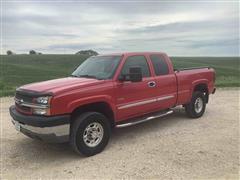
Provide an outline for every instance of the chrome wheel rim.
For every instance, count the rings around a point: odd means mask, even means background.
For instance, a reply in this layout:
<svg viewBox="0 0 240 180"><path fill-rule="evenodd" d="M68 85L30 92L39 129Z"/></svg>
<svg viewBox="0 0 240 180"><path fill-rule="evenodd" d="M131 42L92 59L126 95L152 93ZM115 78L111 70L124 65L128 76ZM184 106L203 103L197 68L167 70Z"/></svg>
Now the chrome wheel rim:
<svg viewBox="0 0 240 180"><path fill-rule="evenodd" d="M202 111L203 107L203 102L202 98L198 97L195 101L194 105L195 111L196 113L200 113Z"/></svg>
<svg viewBox="0 0 240 180"><path fill-rule="evenodd" d="M90 123L85 129L83 135L83 139L85 144L89 147L95 147L101 142L103 138L104 132L103 128L101 124L97 122L92 122L94 123Z"/></svg>

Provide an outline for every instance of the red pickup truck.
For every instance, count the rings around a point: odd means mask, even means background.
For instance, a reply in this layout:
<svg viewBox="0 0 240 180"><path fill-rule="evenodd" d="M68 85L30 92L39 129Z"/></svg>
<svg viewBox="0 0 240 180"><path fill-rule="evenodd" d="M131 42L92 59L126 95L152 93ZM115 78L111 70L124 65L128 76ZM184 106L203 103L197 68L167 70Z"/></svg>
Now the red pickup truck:
<svg viewBox="0 0 240 180"><path fill-rule="evenodd" d="M151 52L139 52L137 53L125 53L94 56L89 58L85 61L72 73L71 77L63 78L25 85L16 89L15 101L15 105L10 107L10 113L12 117L15 128L27 136L41 140L59 142L69 141L75 151L86 156L94 155L102 151L107 144L109 139L111 130L117 128L133 125L167 115L173 112L171 108L182 104L188 116L192 118L198 118L202 116L209 98L209 94L215 93L215 73L214 69L207 67L191 68L174 70L170 59L165 53Z"/></svg>

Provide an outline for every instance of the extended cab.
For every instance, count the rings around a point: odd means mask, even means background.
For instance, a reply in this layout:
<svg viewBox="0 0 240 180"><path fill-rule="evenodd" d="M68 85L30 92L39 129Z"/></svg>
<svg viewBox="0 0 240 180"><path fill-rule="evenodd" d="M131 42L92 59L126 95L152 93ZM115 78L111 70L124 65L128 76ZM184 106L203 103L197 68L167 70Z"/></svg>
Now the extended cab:
<svg viewBox="0 0 240 180"><path fill-rule="evenodd" d="M70 77L29 84L18 88L15 96L15 105L10 107L10 113L13 119L12 121L16 129L28 136L34 138L47 141L62 142L69 141L75 151L88 156L101 152L107 144L110 136L110 133L113 128L124 127L136 124L167 115L173 112L172 108L179 105L183 105L188 116L192 118L197 118L202 116L209 99L209 94L215 93L215 74L214 69L208 67L204 67L174 70L172 63L168 56L164 53L152 52L144 52L142 53L126 53L94 56L89 58L85 61L74 71Z"/></svg>

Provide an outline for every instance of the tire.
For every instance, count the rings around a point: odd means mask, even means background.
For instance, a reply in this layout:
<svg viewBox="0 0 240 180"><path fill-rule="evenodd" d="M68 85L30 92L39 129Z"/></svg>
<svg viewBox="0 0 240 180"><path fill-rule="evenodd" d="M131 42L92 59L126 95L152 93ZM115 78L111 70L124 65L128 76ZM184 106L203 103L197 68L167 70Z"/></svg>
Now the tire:
<svg viewBox="0 0 240 180"><path fill-rule="evenodd" d="M74 151L85 156L92 156L96 154L101 152L105 148L108 143L110 136L110 125L108 120L103 114L96 112L86 112L77 117L71 125L70 132L70 143Z"/></svg>
<svg viewBox="0 0 240 180"><path fill-rule="evenodd" d="M197 92L193 92L192 98L190 103L186 105L185 106L185 110L188 117L193 118L198 118L202 116L204 114L206 106L206 99L203 92L195 91Z"/></svg>

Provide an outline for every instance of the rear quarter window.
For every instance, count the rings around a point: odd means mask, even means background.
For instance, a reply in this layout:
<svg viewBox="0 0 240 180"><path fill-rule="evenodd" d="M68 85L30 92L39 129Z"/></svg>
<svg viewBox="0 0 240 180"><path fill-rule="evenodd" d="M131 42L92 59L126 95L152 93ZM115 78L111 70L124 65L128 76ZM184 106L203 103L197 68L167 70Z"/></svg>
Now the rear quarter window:
<svg viewBox="0 0 240 180"><path fill-rule="evenodd" d="M157 55L151 55L150 58L154 68L155 73L157 76L164 75L170 74L169 73L169 68L167 63L166 62L161 56Z"/></svg>

